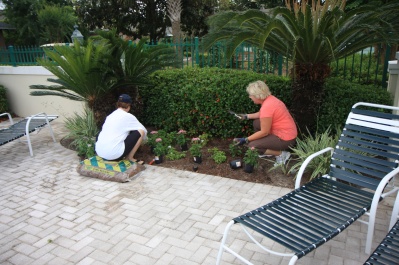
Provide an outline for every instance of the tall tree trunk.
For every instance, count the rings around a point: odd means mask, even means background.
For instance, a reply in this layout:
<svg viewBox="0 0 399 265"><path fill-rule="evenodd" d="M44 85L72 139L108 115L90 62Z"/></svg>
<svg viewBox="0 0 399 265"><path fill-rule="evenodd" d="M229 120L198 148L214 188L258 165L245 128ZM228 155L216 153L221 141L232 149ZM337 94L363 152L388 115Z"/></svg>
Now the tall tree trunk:
<svg viewBox="0 0 399 265"><path fill-rule="evenodd" d="M330 67L326 64L313 64L305 63L307 64L297 63L295 66L295 76L292 87L292 103L290 107L291 111L299 129L300 133L307 133L307 130L314 132L316 128L316 124L321 104L323 100L323 87L326 79L329 75L331 71Z"/></svg>
<svg viewBox="0 0 399 265"><path fill-rule="evenodd" d="M181 21L181 17L182 7L181 0L168 0L167 6L168 12L168 16L171 22L172 26L172 28L173 40L176 45L177 61L178 59L179 65L183 65L183 54L181 42L181 27L180 25Z"/></svg>

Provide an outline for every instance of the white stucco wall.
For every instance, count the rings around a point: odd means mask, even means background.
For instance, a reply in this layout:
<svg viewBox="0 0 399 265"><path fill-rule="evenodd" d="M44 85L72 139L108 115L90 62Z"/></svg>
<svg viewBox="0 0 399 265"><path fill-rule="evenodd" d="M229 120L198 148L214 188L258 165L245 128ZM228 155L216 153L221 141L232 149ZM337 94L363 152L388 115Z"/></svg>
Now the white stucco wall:
<svg viewBox="0 0 399 265"><path fill-rule="evenodd" d="M68 99L56 96L31 96L29 92L34 91L29 88L30 85L55 85L55 83L48 82L46 78L55 78L53 74L41 66L20 66L16 67L8 66L0 66L0 84L4 86L7 90L7 96L12 112L21 117L24 117L42 112L59 115L63 121L66 117L71 117L76 112L80 113L83 109L85 103L73 101Z"/></svg>
<svg viewBox="0 0 399 265"><path fill-rule="evenodd" d="M390 61L389 62L388 67L389 77L387 90L390 92L394 99L393 107L394 106L399 106L399 52L396 53L396 59L398 60ZM399 114L398 110L397 112L396 110L395 114Z"/></svg>

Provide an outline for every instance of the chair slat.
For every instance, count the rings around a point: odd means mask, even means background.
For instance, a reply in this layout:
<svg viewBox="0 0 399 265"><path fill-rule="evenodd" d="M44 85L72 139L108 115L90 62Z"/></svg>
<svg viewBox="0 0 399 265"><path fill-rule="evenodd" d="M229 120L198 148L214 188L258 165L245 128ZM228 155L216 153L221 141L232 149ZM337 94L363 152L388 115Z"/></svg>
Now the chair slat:
<svg viewBox="0 0 399 265"><path fill-rule="evenodd" d="M396 164L395 162L388 160L385 159L381 159L375 156L367 156L356 153L349 152L347 151L342 149L336 148L333 155L332 160L337 159L345 161L347 160L350 162L355 162L351 159L355 159L359 161L363 161L367 164L372 166L373 167L378 167L379 170L383 172L388 172L394 168L395 168Z"/></svg>
<svg viewBox="0 0 399 265"><path fill-rule="evenodd" d="M389 131L381 131L376 129L359 126L358 125L346 124L344 130L342 131L348 130L359 131L370 134L378 135L389 138L397 139L398 137L398 133Z"/></svg>
<svg viewBox="0 0 399 265"><path fill-rule="evenodd" d="M368 260L364 264L370 265L381 264L395 264L395 265L399 264L399 221L397 221L390 231L389 231L387 235L380 244L370 256Z"/></svg>
<svg viewBox="0 0 399 265"><path fill-rule="evenodd" d="M359 186L374 190L377 188L379 181L375 179L369 178L352 173L351 172L340 169L339 168L331 167L330 170L330 176Z"/></svg>
<svg viewBox="0 0 399 265"><path fill-rule="evenodd" d="M382 200L384 196L377 187L383 187L393 178L393 174L388 175L391 179L385 179L387 175L398 168L399 152L399 115L355 108L359 106L373 107L378 109L399 110L393 107L366 103L357 103L348 116L346 124L331 158L330 171L326 176L319 177L283 196L253 211L233 219L235 223L240 223L273 240L295 253L290 264L336 236L368 211L372 214L376 212L374 203ZM387 239L387 243L380 246L380 253L389 253L389 255L377 254L379 258L377 262L390 262L397 257L399 242L393 236ZM218 257L218 263L223 251L228 230L233 222L226 229ZM372 235L368 234L366 245L366 251L370 251ZM374 229L374 224L370 216L369 223L369 229ZM245 259L230 249L230 252L245 261ZM380 186L383 178L384 186ZM373 210L370 209L373 201ZM395 186L393 191L398 190ZM301 168L300 173L305 169Z"/></svg>
<svg viewBox="0 0 399 265"><path fill-rule="evenodd" d="M348 124L352 124L360 126L367 127L384 131L391 131L397 133L399 133L399 122L396 120L388 120L379 118L375 118L367 116L355 114L351 115L350 114L350 118L347 121Z"/></svg>
<svg viewBox="0 0 399 265"><path fill-rule="evenodd" d="M399 120L399 115L395 114L378 111L369 110L365 109L353 108L352 107L351 112L355 114L359 114L367 116L384 118L385 119L390 120L394 119Z"/></svg>
<svg viewBox="0 0 399 265"><path fill-rule="evenodd" d="M324 183L324 186L330 186L335 181L324 178L318 178L307 185L302 187L287 195L254 211L248 213L234 219L235 222L241 223L252 228L256 227L257 232L278 242L284 246L296 252L297 255L305 255L305 252L313 250L315 245L325 242L336 235L368 210L370 206L373 193L369 193L369 200L363 200L360 204L355 206L350 210L352 203L348 203L347 211L343 213L337 214L334 212L327 213L326 209L330 208L337 211L337 207L332 203L333 199L333 193L330 194L332 200L326 203L319 200L319 191L313 191L307 187ZM312 234L308 233L308 238L312 238L314 241L307 241L304 232L310 230L314 226L316 227ZM305 226L297 222L297 216L301 216L302 220L307 222ZM299 249L303 242L307 242L306 251ZM311 200L312 192L317 200L309 204L309 200ZM335 199L341 203L344 203L344 198L340 197ZM281 208L286 214L288 210L294 214L287 214L281 215ZM263 218L254 216L260 214L261 211L263 216L268 216ZM351 190L349 196L352 197L355 190ZM340 183L339 188L343 190L344 184ZM364 193L358 195L364 198ZM313 238L318 233L318 239ZM320 208L324 212L319 212ZM302 226L302 229L297 228Z"/></svg>
<svg viewBox="0 0 399 265"><path fill-rule="evenodd" d="M398 144L398 141L392 141L391 145L386 144L379 144L378 142L374 142L371 140L355 138L350 138L343 136L345 137L341 137L340 142L345 142L352 145L351 149L356 150L361 146L363 151L364 150L371 152L375 150L386 152L392 152L396 154L398 154L399 152L399 148L396 147L392 144Z"/></svg>

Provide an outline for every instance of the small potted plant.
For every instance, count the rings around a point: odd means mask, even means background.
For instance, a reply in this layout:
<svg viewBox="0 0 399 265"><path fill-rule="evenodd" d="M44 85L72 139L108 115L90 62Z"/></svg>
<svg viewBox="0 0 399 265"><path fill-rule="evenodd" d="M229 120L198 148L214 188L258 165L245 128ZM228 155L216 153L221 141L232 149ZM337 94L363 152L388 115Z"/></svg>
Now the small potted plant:
<svg viewBox="0 0 399 265"><path fill-rule="evenodd" d="M154 153L154 149L156 144L156 139L159 138L158 135L158 131L151 131L147 136L147 143L150 147L151 151L151 153Z"/></svg>
<svg viewBox="0 0 399 265"><path fill-rule="evenodd" d="M156 138L155 141L155 146L153 152L154 150L155 158L155 163L158 164L162 163L163 161L163 157L166 153L167 150L163 143L162 138Z"/></svg>
<svg viewBox="0 0 399 265"><path fill-rule="evenodd" d="M232 143L229 145L229 149L231 156L235 158L234 160L230 161L230 167L233 169L237 169L242 167L242 162L241 158L237 158L240 157L242 154L242 150L240 145L239 147L236 143Z"/></svg>
<svg viewBox="0 0 399 265"><path fill-rule="evenodd" d="M252 147L251 147L246 150L243 160L244 160L245 165L244 168L244 172L248 173L252 173L255 166L256 167L258 163L258 152L256 148Z"/></svg>
<svg viewBox="0 0 399 265"><path fill-rule="evenodd" d="M176 141L179 146L180 146L181 150L182 151L186 151L188 150L187 141L186 136L185 138L186 131L184 130L179 130L177 133L176 137Z"/></svg>
<svg viewBox="0 0 399 265"><path fill-rule="evenodd" d="M191 145L189 149L190 154L192 155L195 163L201 164L202 162L202 155L201 150L202 146L201 143L201 139L197 137L198 138L192 138L191 143Z"/></svg>

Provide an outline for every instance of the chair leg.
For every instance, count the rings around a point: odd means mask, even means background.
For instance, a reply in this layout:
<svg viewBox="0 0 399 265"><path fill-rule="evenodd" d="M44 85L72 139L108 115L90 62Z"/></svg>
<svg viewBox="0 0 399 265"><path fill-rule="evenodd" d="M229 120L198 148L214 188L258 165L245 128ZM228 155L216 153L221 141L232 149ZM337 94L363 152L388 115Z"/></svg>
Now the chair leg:
<svg viewBox="0 0 399 265"><path fill-rule="evenodd" d="M375 221L376 209L373 209L373 205L370 211L368 223L368 230L366 240L365 252L366 254L370 254L372 245L374 231Z"/></svg>
<svg viewBox="0 0 399 265"><path fill-rule="evenodd" d="M231 227L234 223L234 222L232 219L227 225L224 232L221 243L218 254L217 258L216 265L219 265L221 260L221 259L224 249L228 234L229 231Z"/></svg>
<svg viewBox="0 0 399 265"><path fill-rule="evenodd" d="M299 258L295 255L290 259L289 264L289 265L293 265L297 263L296 262L298 259Z"/></svg>
<svg viewBox="0 0 399 265"><path fill-rule="evenodd" d="M399 192L398 192L396 197L394 205L391 216L389 227L388 231L390 231L397 221L399 217Z"/></svg>

